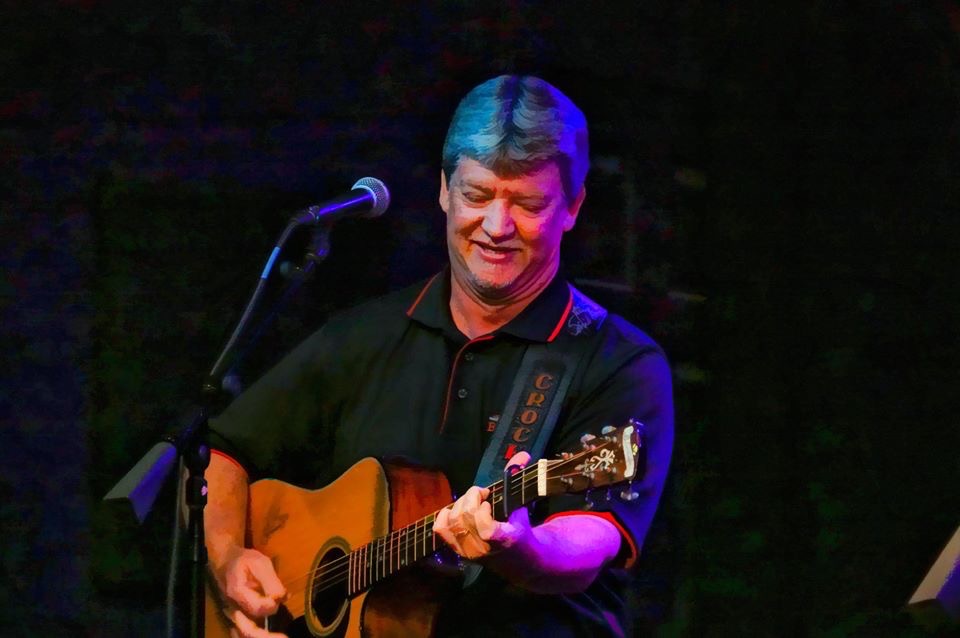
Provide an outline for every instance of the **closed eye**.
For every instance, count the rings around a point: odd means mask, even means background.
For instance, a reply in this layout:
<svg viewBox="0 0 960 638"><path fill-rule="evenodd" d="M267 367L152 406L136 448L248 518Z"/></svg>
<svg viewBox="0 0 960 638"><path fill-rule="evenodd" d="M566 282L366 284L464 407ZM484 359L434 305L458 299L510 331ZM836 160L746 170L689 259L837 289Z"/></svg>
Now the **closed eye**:
<svg viewBox="0 0 960 638"><path fill-rule="evenodd" d="M526 211L532 213L538 213L542 211L547 207L546 203L540 200L520 200L515 203Z"/></svg>
<svg viewBox="0 0 960 638"><path fill-rule="evenodd" d="M468 191L462 193L462 195L468 202L475 203L483 203L488 201L491 199L490 195L483 193Z"/></svg>

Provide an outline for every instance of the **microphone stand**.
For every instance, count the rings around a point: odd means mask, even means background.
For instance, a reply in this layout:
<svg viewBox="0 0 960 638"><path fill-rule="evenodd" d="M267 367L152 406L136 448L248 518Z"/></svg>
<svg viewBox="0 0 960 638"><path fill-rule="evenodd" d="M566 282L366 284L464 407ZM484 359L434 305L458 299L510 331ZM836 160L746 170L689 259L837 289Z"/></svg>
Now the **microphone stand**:
<svg viewBox="0 0 960 638"><path fill-rule="evenodd" d="M251 333L246 345L238 351L231 366L223 375L222 388L235 397L241 393L242 389L237 372L243 360L251 349L259 340L265 330L269 327L298 291L303 283L312 279L316 265L325 260L330 254L330 233L332 229L332 223L316 225L312 230L312 234L302 264L296 267L289 262L280 263L279 273L291 282L274 306Z"/></svg>
<svg viewBox="0 0 960 638"><path fill-rule="evenodd" d="M205 569L207 562L203 513L207 500L207 486L204 473L209 464L208 423L210 414L218 407L224 385L230 380L228 373L236 369L241 357L258 340L267 324L277 316L278 308L270 313L238 356L232 356L262 296L278 255L293 232L302 225L303 220L294 216L282 232L268 258L256 287L234 330L203 383L199 407L188 424L153 447L105 496L104 500L128 500L140 524L151 511L157 495L177 461L188 471L184 486L184 501L187 515L186 528L190 543L189 560L191 570L189 608L190 617L189 634L192 638L204 638L205 625ZM314 227L312 239L302 265L293 269L293 282L280 302L285 304L303 281L310 277L316 265L328 256L330 248L330 223ZM177 556L171 557L171 581L175 576ZM173 626L167 626L168 635L173 637ZM232 358L235 362L228 372L227 363ZM179 545L175 538L173 545L174 549Z"/></svg>

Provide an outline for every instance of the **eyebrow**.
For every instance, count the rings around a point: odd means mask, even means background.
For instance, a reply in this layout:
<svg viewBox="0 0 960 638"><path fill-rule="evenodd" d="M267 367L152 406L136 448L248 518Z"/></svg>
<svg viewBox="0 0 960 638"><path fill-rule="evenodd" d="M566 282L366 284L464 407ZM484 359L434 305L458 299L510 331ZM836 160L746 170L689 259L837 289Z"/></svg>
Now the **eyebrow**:
<svg viewBox="0 0 960 638"><path fill-rule="evenodd" d="M518 194L508 190L507 195L515 201L522 202L531 202L546 205L551 199L549 195L530 195ZM461 185L465 188L468 188L479 191L486 195L491 195L495 194L495 189L476 183L464 180Z"/></svg>
<svg viewBox="0 0 960 638"><path fill-rule="evenodd" d="M485 194L493 194L496 190L479 184L467 181L462 182L463 187L469 188L483 192Z"/></svg>

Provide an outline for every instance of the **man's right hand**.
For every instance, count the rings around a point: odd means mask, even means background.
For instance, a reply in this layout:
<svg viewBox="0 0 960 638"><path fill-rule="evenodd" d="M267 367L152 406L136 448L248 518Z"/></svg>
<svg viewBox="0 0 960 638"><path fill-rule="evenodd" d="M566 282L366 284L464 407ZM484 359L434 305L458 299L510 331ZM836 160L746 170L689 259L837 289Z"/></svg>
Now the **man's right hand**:
<svg viewBox="0 0 960 638"><path fill-rule="evenodd" d="M214 575L225 602L224 614L235 625L231 630L231 636L238 638L286 638L281 634L267 631L258 625L263 619L275 613L287 595L286 589L280 581L270 559L255 549L235 548L228 552L222 568L214 570Z"/></svg>

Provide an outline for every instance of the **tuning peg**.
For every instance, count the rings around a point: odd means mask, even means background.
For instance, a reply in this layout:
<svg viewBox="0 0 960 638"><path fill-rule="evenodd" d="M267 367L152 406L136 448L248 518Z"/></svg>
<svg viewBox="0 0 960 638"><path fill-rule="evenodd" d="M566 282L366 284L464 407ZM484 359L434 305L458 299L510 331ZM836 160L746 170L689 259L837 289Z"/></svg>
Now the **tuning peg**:
<svg viewBox="0 0 960 638"><path fill-rule="evenodd" d="M612 425L605 425L601 430L601 434L603 435L607 435L613 433L616 429L616 427Z"/></svg>
<svg viewBox="0 0 960 638"><path fill-rule="evenodd" d="M581 436L580 441L584 448L585 449L590 449L592 440L596 439L596 436L592 434L585 434Z"/></svg>
<svg viewBox="0 0 960 638"><path fill-rule="evenodd" d="M633 489L633 485L631 482L627 487L627 488L621 491L620 496L621 499L628 502L636 500L640 497L639 493Z"/></svg>

